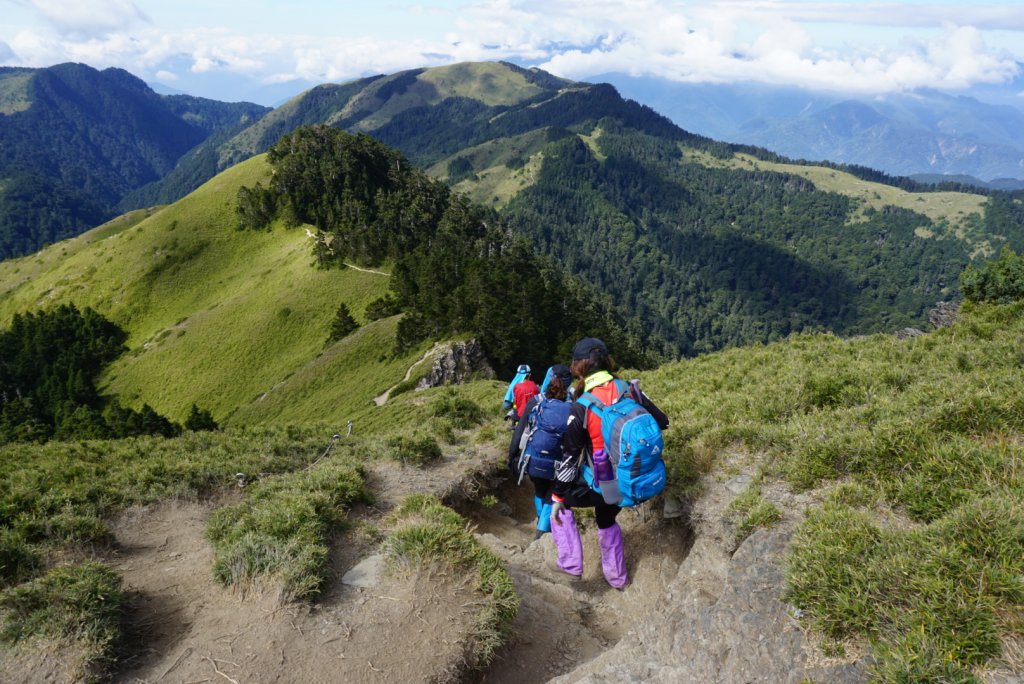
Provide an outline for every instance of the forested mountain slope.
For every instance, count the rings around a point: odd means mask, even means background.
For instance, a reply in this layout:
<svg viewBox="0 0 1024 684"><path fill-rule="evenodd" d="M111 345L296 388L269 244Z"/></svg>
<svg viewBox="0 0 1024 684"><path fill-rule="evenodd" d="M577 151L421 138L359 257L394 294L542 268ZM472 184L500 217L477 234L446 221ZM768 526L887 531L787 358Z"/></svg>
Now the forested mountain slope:
<svg viewBox="0 0 1024 684"><path fill-rule="evenodd" d="M222 167L266 148L291 127L316 121L366 133L403 151L414 162L484 204L490 205L540 249L638 314L650 330L668 341L657 350L665 356L688 355L736 344L778 339L798 330L828 329L850 334L922 324L925 311L939 300L958 297L956 276L971 259L991 253L1001 245L1024 246L1021 203L1011 195L925 192L934 188L855 167L818 167L793 163L762 150L723 144L685 132L652 110L621 98L612 87L570 82L507 64L485 63L411 71L310 90L220 146L216 154Z"/></svg>
<svg viewBox="0 0 1024 684"><path fill-rule="evenodd" d="M217 131L249 124L267 109L248 103L229 104L185 96L160 97L140 80L122 69L95 70L85 65L68 63L42 69L0 68L0 258L33 252L44 244L81 233L114 215L116 206L127 193L168 174L183 154Z"/></svg>
<svg viewBox="0 0 1024 684"><path fill-rule="evenodd" d="M845 334L923 325L925 311L938 301L958 297L956 276L966 264L1005 245L1024 247L1024 212L1018 197L1005 193L974 194L933 188L858 167L822 167L791 162L761 150L723 144L685 132L654 111L620 97L613 87L572 82L502 63L481 63L415 70L312 89L236 134L225 128L191 151L166 178L137 192L130 201L142 205L172 200L218 170L265 150L297 126L318 123L366 133L401 150L409 160L480 203L496 208L506 222L543 252L635 314L652 337L650 348L663 358L695 354L732 345L775 340L799 330L831 330Z"/></svg>
<svg viewBox="0 0 1024 684"><path fill-rule="evenodd" d="M100 388L132 406L146 404L179 421L195 402L229 423L237 411L244 422L277 420L276 410L314 412L323 417L368 413L373 399L398 383L414 359L437 341L474 336L494 368L504 371L526 361L542 366L564 357L577 337L597 333L614 345L621 359L635 367L649 362L639 324L536 252L523 238L510 232L492 210L473 203L412 166L401 154L367 137L321 126L301 129L282 139L269 155L238 164L174 205L131 215L33 255L0 263L0 327L20 313L67 304L93 308L122 329L128 351L103 372ZM297 406L284 407L264 398L280 390L302 396ZM340 399L326 377L360 384Z"/></svg>

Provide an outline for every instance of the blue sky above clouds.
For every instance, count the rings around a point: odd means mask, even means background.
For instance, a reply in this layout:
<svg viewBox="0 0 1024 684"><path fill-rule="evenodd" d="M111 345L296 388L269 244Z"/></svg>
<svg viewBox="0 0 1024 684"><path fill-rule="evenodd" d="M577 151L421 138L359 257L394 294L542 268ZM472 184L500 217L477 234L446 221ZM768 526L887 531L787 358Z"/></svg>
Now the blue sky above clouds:
<svg viewBox="0 0 1024 684"><path fill-rule="evenodd" d="M1024 0L923 0L912 2L773 0L689 1L653 0L382 0L378 2L248 0L244 3L224 0L0 0L0 65L41 67L65 61L124 68L147 80L216 99L235 99L245 93L286 91L299 83L341 82L367 75L469 60L503 60L539 67L574 80L614 71L692 81L726 82L742 80L873 93L923 87L956 90L978 85L1008 83L1021 75L1018 63L1024 62Z"/></svg>

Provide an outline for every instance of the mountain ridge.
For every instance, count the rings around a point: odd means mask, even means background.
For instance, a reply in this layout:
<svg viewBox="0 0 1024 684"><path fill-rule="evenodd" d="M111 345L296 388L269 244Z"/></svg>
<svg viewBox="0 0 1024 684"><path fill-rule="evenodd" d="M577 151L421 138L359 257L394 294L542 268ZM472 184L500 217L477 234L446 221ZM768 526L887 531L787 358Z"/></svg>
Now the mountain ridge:
<svg viewBox="0 0 1024 684"><path fill-rule="evenodd" d="M29 252L112 218L121 199L129 192L168 175L180 157L217 130L258 117L266 110L255 105L222 103L185 96L161 97L126 70L110 68L100 71L83 64L67 63L41 69L14 69L0 72L0 183L0 258Z"/></svg>

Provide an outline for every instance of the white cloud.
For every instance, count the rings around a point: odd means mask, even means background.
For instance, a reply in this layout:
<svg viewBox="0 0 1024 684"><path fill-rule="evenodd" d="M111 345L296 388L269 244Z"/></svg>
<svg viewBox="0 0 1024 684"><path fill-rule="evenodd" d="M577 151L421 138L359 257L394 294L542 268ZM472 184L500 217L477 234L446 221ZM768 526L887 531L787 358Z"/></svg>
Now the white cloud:
<svg viewBox="0 0 1024 684"><path fill-rule="evenodd" d="M178 74L183 88L194 75L232 74L268 84L297 80L341 82L369 74L461 61L502 59L537 65L563 77L582 78L613 71L660 76L677 80L722 82L748 80L822 88L844 88L866 92L883 92L927 86L959 89L974 83L1004 83L1017 73L1014 56L987 46L982 29L965 21L965 8L945 4L905 6L763 0L720 2L673 2L666 0L490 0L463 7L443 33L412 41L372 35L328 38L267 33L243 35L229 28L196 28L172 33L138 21L145 18L131 0L102 0L80 10L80 0L32 0L59 30L27 29L8 39L7 49L25 64L39 67L66 60L82 61L97 67L120 66L149 79L161 71ZM861 28L858 43L826 44L819 29L823 21L833 28L840 21L897 26L929 26L898 42L866 42L887 32ZM994 5L970 8L967 17L980 23L1001 21L1000 29L1024 24L1024 10Z"/></svg>
<svg viewBox="0 0 1024 684"><path fill-rule="evenodd" d="M100 35L128 28L140 21L148 21L147 17L132 0L31 0L31 3L42 16L62 34Z"/></svg>
<svg viewBox="0 0 1024 684"><path fill-rule="evenodd" d="M6 42L0 40L0 65L9 64L14 64L18 60L18 56Z"/></svg>
<svg viewBox="0 0 1024 684"><path fill-rule="evenodd" d="M161 82L168 83L173 82L179 80L178 75L170 71L166 70L160 70L155 73L156 79Z"/></svg>

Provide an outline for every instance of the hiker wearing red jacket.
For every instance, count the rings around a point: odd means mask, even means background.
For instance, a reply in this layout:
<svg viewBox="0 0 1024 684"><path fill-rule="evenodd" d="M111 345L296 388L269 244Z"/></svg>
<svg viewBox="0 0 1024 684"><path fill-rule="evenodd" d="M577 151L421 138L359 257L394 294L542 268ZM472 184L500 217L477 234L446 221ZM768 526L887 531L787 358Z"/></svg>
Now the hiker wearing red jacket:
<svg viewBox="0 0 1024 684"><path fill-rule="evenodd" d="M521 419L527 404L531 398L540 394L540 390L537 384L531 378L528 373L526 378L513 387L514 406L516 413L516 420Z"/></svg>

